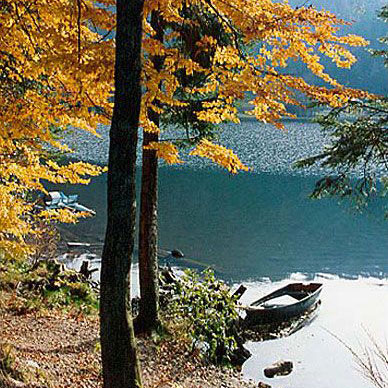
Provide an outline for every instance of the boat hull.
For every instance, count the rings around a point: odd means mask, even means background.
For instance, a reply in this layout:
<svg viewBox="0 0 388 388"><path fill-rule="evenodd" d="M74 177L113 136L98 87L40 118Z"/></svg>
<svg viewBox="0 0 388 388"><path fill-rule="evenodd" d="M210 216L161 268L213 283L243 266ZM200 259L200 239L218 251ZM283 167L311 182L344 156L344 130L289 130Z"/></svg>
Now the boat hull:
<svg viewBox="0 0 388 388"><path fill-rule="evenodd" d="M312 309L318 303L323 284L317 283L311 283L307 285L300 283L296 283L287 286L253 303L249 306L245 308L246 314L244 321L246 326L252 326L283 322L299 316ZM261 306L266 302L284 295L289 295L295 298L296 302L287 305L279 306L275 306L268 308Z"/></svg>

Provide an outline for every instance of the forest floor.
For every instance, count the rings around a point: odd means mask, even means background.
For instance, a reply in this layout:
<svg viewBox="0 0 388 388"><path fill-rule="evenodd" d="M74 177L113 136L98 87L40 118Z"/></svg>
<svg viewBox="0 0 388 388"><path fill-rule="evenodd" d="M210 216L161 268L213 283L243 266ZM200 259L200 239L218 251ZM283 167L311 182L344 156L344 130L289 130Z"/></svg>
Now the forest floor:
<svg viewBox="0 0 388 388"><path fill-rule="evenodd" d="M11 349L14 355L13 368L23 373L14 374L12 379L0 374L0 388L46 387L51 388L96 388L102 386L99 337L99 323L97 314L91 315L77 315L59 310L52 310L29 312L16 311L9 307L13 304L12 295L1 291L0 300L0 343L3 355L0 363L4 363L4 348ZM162 337L144 338L137 339L142 369L144 388L165 388L169 387L180 388L219 388L223 387L238 388L257 387L257 383L243 381L238 371L206 364L199 356L188 351L188 346L172 336L166 335ZM24 383L18 381L18 376L28 376Z"/></svg>

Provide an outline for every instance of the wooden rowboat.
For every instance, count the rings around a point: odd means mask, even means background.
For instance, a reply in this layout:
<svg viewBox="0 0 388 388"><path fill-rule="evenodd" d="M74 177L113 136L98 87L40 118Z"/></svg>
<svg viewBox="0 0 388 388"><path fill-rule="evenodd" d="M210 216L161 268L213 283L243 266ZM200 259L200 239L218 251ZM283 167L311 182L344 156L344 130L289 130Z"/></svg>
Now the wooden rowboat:
<svg viewBox="0 0 388 388"><path fill-rule="evenodd" d="M265 296L245 307L246 315L243 323L247 326L276 323L286 321L299 316L315 306L319 300L320 293L322 289L322 283L316 283L304 284L302 283L292 283Z"/></svg>

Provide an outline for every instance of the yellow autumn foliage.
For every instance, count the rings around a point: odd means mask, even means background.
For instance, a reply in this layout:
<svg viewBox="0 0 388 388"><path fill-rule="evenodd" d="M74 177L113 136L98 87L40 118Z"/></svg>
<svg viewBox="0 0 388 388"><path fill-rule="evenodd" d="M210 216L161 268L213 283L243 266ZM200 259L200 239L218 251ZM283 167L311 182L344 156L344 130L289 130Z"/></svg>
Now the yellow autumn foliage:
<svg viewBox="0 0 388 388"><path fill-rule="evenodd" d="M148 118L151 111L163 114L168 107L184 110L188 104L179 92L179 74L201 74L204 80L199 87L185 88L186 95L213 97L211 102L203 104L202 109L196 113L198 120L212 123L239 122L236 102L251 92L253 109L247 113L282 128L281 119L290 115L286 109L286 104L299 104L296 97L301 93L314 100L333 106L340 106L351 99L369 97L366 92L346 88L330 77L321 64L321 55L330 58L337 66L349 68L356 60L347 47L367 45L365 40L354 35L338 36L338 28L344 22L331 13L308 7L292 8L287 2L266 0L145 0L143 50L143 95L140 121L144 131L157 133L161 130ZM53 135L70 127L77 127L94 133L98 123L109 124L112 111L110 98L113 87L115 15L109 11L115 4L115 0L41 0L33 2L8 0L0 2L0 117L2 125L0 133L0 251L23 255L34 250L29 237L37 232L36 225L40 219L73 222L73 216L67 212L45 212L37 214L30 197L31 192L43 189L42 180L55 183L88 183L88 177L100 173L101 169L84 163L71 163L65 166L52 162L47 152L47 146L64 151L68 149ZM183 16L188 7L213 16L229 37L229 43L220 44L214 36L203 34L193 38L193 52L191 56L173 45L182 38L180 30L167 29L163 43L158 40L150 23L150 14L156 10L165 24L194 27L196 22ZM235 173L246 168L232 151L203 139L190 154L207 158ZM327 83L327 87L311 85L301 78L290 75L283 71L290 61L301 61L316 75ZM159 157L170 163L181 163L178 150L173 144L166 142L149 144ZM163 56L163 68L157 71L153 65L152 56ZM210 53L211 63L204 67L198 59L202 53ZM254 52L244 48L244 44L255 43L259 49Z"/></svg>
<svg viewBox="0 0 388 388"><path fill-rule="evenodd" d="M238 157L233 151L222 146L213 143L206 139L203 139L190 153L190 155L203 157L207 158L220 165L226 168L230 172L236 174L239 170L248 171L248 167L243 164Z"/></svg>
<svg viewBox="0 0 388 388"><path fill-rule="evenodd" d="M109 123L109 117L112 107L108 100L113 84L113 62L114 46L112 40L102 40L96 28L108 31L114 28L114 15L102 6L113 5L114 1L102 1L98 7L90 0L63 0L27 2L18 0L0 1L0 120L2 127L0 131L0 254L10 254L15 257L33 253L35 249L33 242L39 234L41 225L52 221L75 222L78 216L67 210L40 211L35 205L34 194L39 190L45 192L43 181L55 183L88 183L89 177L101 173L101 168L81 162L62 165L52 162L48 150L69 151L67 147L59 142L55 134L71 127L79 127L94 133L98 122ZM105 116L96 115L96 107L105 112Z"/></svg>
<svg viewBox="0 0 388 388"><path fill-rule="evenodd" d="M178 79L183 69L187 75L200 74L206 79L200 86L186 89L186 93L198 96L212 96L212 102L202 104L202 110L197 112L198 120L212 123L239 122L236 100L243 99L247 92L251 93L253 109L247 112L261 121L283 128L282 117L293 117L286 109L287 104L300 105L296 97L301 94L311 99L333 107L341 106L351 99L370 97L366 92L344 87L326 73L321 61L323 56L329 57L338 67L349 68L356 60L349 50L348 46L364 46L368 43L362 38L354 35L340 36L338 32L340 26L348 23L338 18L333 13L307 6L292 8L287 1L259 0L145 0L144 22L145 30L143 42L144 59L143 80L145 91L140 118L145 131L159 132L154 123L150 125L148 115L151 109L162 115L169 106L185 108L185 103L177 92L180 86ZM221 45L214 36L204 35L192 36L194 55L189 55L171 44L182 39L183 27L195 27L196 21L185 17L185 10L190 7L204 14L209 14L216 18L230 39L230 43ZM245 168L230 150L203 140L190 154L208 158L234 173ZM327 87L312 85L299 77L288 75L284 70L290 61L301 61L312 73L326 82ZM176 30L167 29L163 43L157 39L149 21L152 11L158 12L163 24L182 26ZM169 163L180 162L177 149L162 143L152 145L158 155ZM208 52L213 52L211 65L204 67L195 59ZM163 57L163 68L157 72L153 66L151 58L155 55ZM258 46L257 50L245 49L244 44Z"/></svg>
<svg viewBox="0 0 388 388"><path fill-rule="evenodd" d="M156 151L156 156L163 159L169 164L178 164L183 162L179 159L179 153L177 148L172 144L168 142L152 142L143 148L145 151L150 150Z"/></svg>

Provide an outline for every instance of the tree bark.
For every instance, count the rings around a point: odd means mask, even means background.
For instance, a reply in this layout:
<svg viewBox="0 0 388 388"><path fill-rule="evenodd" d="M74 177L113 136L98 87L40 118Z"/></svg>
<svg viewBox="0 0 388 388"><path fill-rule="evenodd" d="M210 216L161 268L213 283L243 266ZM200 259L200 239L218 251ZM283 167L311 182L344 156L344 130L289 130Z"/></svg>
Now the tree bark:
<svg viewBox="0 0 388 388"><path fill-rule="evenodd" d="M140 298L139 314L135 321L135 329L136 333L149 333L156 329L160 324L159 319L159 295L158 262L157 250L158 246L158 224L157 219L158 197L158 161L155 150L143 150L142 161L141 201L140 208L139 237L139 258ZM158 13L154 11L151 15L151 25L156 32L155 38L163 43L163 30ZM158 133L143 132L143 147L147 145L152 142L157 142L159 139ZM159 127L160 121L160 114L150 109L148 112L149 119ZM163 57L157 56L151 58L156 71L160 71L163 66ZM159 104L156 100L155 105Z"/></svg>
<svg viewBox="0 0 388 388"><path fill-rule="evenodd" d="M108 183L108 216L105 240L102 258L100 292L100 328L103 380L104 388L137 388L142 386L139 362L137 357L130 304L130 274L135 235L136 211L136 199L135 182L137 137L141 99L140 77L141 73L141 49L143 0L117 0L116 60L115 65L115 100L110 135Z"/></svg>

